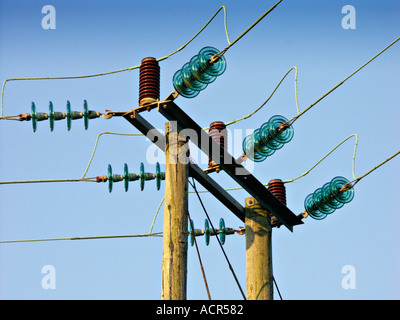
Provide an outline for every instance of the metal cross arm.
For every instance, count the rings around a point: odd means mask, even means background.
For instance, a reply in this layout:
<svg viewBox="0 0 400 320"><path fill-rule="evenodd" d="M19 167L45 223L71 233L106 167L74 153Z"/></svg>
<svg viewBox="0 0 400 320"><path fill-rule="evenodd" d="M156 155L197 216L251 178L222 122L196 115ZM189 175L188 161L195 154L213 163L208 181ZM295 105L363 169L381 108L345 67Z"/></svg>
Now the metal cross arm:
<svg viewBox="0 0 400 320"><path fill-rule="evenodd" d="M170 121L176 121L181 130L189 129L188 132L193 132L197 139L190 140L208 156L219 165L222 170L223 170L252 196L266 209L278 219L284 225L293 233L293 226L303 224L302 220L280 201L258 180L236 160L223 148L217 143L193 120L181 109L172 101L167 101L163 104L160 104L158 111Z"/></svg>
<svg viewBox="0 0 400 320"><path fill-rule="evenodd" d="M242 221L244 222L245 218L245 208L217 183L191 160L189 166L189 175L196 179L198 182L212 194L234 214ZM166 140L164 134L159 131L140 115L137 110L132 110L124 114L123 117L133 125L142 133L160 148L165 153Z"/></svg>

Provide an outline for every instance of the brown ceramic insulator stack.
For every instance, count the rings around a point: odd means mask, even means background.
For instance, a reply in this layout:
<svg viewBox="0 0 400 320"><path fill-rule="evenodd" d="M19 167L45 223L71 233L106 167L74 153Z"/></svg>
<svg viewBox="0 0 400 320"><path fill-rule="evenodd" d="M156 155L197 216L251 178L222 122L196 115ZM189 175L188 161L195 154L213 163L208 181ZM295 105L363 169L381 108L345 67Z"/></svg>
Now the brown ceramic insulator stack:
<svg viewBox="0 0 400 320"><path fill-rule="evenodd" d="M268 190L279 200L286 206L286 190L282 180L278 179L274 179L270 181L268 185Z"/></svg>
<svg viewBox="0 0 400 320"><path fill-rule="evenodd" d="M226 126L223 122L219 121L215 121L210 124L209 133L210 137L215 141L223 148L225 149L227 145L227 135ZM216 165L214 161L212 161L210 157L209 160L209 167L211 167L214 165Z"/></svg>
<svg viewBox="0 0 400 320"><path fill-rule="evenodd" d="M158 62L155 58L151 57L147 57L142 60L140 68L139 77L139 105L142 106L159 100L160 96L160 68Z"/></svg>

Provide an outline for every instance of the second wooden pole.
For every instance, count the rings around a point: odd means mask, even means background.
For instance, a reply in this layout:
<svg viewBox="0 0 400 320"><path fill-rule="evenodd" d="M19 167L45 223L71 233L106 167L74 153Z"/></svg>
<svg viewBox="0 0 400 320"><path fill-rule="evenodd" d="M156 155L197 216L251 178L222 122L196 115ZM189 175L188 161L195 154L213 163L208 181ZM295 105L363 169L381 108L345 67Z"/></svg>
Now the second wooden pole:
<svg viewBox="0 0 400 320"><path fill-rule="evenodd" d="M248 300L273 300L273 282L272 259L272 230L268 213L254 198L247 198L245 201L245 215L246 237L246 295Z"/></svg>

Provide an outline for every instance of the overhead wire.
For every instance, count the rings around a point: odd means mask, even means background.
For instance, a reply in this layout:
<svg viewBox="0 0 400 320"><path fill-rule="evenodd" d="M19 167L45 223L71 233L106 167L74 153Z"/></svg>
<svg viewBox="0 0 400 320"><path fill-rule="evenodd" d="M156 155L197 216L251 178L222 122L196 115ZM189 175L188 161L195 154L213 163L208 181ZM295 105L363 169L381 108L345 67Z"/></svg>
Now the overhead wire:
<svg viewBox="0 0 400 320"><path fill-rule="evenodd" d="M324 160L331 154L340 146L345 142L351 138L355 136L356 140L353 154L352 167L352 172L354 179L356 179L355 170L355 162L357 149L359 138L360 137L356 134L352 134L342 141L332 149L323 157L309 169L305 172L297 177L289 180L284 180L283 183L290 183L295 181L303 177L309 173Z"/></svg>
<svg viewBox="0 0 400 320"><path fill-rule="evenodd" d="M318 99L307 108L300 113L299 106L297 88L297 81L298 71L297 67L292 67L284 76L268 98L261 106L251 113L241 118L226 123L226 125L230 125L246 119L250 117L263 108L273 95L286 77L292 70L296 70L295 79L295 91L297 114L289 123L292 124L302 115L353 76L397 42L400 38L398 38L359 68L338 84ZM158 59L158 61L164 60L182 50L202 32L222 9L224 10L224 24L227 41L229 45L220 53L224 53L239 40L266 16L283 0L279 1L269 9L237 38L232 43L230 40L227 25L227 11L225 6L221 6L206 24L187 42L182 46L173 52L163 57ZM0 119L8 119L14 116L3 117L3 99L5 83L8 81L21 80L41 80L56 79L77 79L112 74L120 72L127 71L140 67L140 65L129 68L126 68L109 72L88 75L67 77L48 77L26 78L20 78L6 79L3 85L1 99L1 115ZM130 134L110 133L106 132L100 134L97 138L95 146L87 167L81 179L63 179L47 180L43 182L53 182L85 181L84 178L88 170L95 153L99 137L103 134L132 135L143 135L141 134ZM353 177L354 175L354 158L353 160ZM40 182L43 180L35 180L32 182ZM25 181L17 183L27 183L30 181ZM9 181L5 183L14 183ZM291 180L296 180L296 178Z"/></svg>
<svg viewBox="0 0 400 320"><path fill-rule="evenodd" d="M301 112L299 108L297 84L298 70L295 66L288 70L265 102L253 112L243 117L226 123L227 126L249 118L264 107L275 93L285 78L292 70L296 70L295 77L295 92L297 115L293 119L289 121L291 125L302 115L331 93L375 59L397 42L400 38L398 38L342 81ZM224 10L224 25L228 46L219 53L224 54L232 46L273 10L274 10L281 1L279 1L269 9L248 28L232 42L230 41L227 24L227 11L225 6L221 6L200 30L187 42L182 46L173 52L156 60L161 61L167 59L182 50L200 34L211 22L221 10ZM95 146L90 158L89 162L81 178L79 179L58 179L36 180L4 181L0 182L0 184L23 183L58 182L94 182L94 178L85 178L95 154L100 136L104 134L109 134L131 136L140 136L143 134L133 134L109 132L104 132L99 134L96 140ZM8 81L29 80L44 80L67 79L77 79L94 77L108 75L126 71L130 71L140 67L138 64L137 66L106 72L88 75L61 77L44 77L22 78L14 78L6 79L3 84L1 96L1 115L0 119L12 119L14 116L3 117L3 101L5 85ZM312 167L304 173L297 177L289 180L285 180L284 183L293 182L298 179L305 176L343 143L353 136L357 137L354 150L352 172L356 183L367 174L356 179L354 169L356 152L358 141L358 135L354 134L344 140L335 147ZM394 155L371 170L371 172L391 159L396 155ZM152 225L150 230L152 230L157 214L163 201L161 201ZM227 191L238 190L242 188L228 188ZM200 192L208 192L206 191L197 191Z"/></svg>
<svg viewBox="0 0 400 320"><path fill-rule="evenodd" d="M216 237L224 256L228 264L230 270L232 274L239 289L244 300L246 300L246 297L243 291L239 281L230 262L222 245L221 242L218 237ZM192 178L193 183L191 183L188 179L189 184L193 187L194 191L195 191L200 203L207 218L213 230L214 234L217 234L215 229L209 216L200 196L197 190L195 183L194 178Z"/></svg>
<svg viewBox="0 0 400 320"><path fill-rule="evenodd" d="M82 79L103 76L124 72L131 71L140 67L140 65L136 65L134 66L106 72L85 75L71 76L65 76L43 77L31 77L11 78L5 79L2 86L0 106L0 119L5 119L8 117L3 117L3 106L5 87L7 83L12 81L49 80L63 80ZM181 51L201 33L209 24L222 9L224 10L224 21L228 45L230 42L227 27L227 20L226 7L222 5L207 23L191 39L182 46L176 50L169 54L161 58L157 59L157 61L162 61L169 58L173 55Z"/></svg>
<svg viewBox="0 0 400 320"><path fill-rule="evenodd" d="M400 37L399 37L387 46L377 54L348 76L332 88L315 101L309 106L297 115L290 120L288 122L289 125L293 125L294 122L301 116L308 111L317 104L334 91L359 72L365 67L377 58L395 44L400 40Z"/></svg>
<svg viewBox="0 0 400 320"><path fill-rule="evenodd" d="M95 177L91 177L91 178L70 179L44 179L30 180L26 180L0 181L0 184L19 184L38 183L48 183L67 182L96 182L96 178Z"/></svg>
<svg viewBox="0 0 400 320"><path fill-rule="evenodd" d="M398 38L388 46L334 87L328 91L308 107L301 112L299 109L297 89L297 77L298 71L297 67L293 67L288 71L268 98L260 107L248 115L236 120L226 123L227 126L246 119L252 116L262 108L269 101L288 74L293 70L296 70L295 81L295 88L297 115L288 123L292 124L301 116L309 110L375 59L397 42L400 38ZM280 0L247 29L234 41L230 43L227 26L226 6L222 6L217 11L201 30L185 44L170 54L156 60L163 61L183 49L201 33L221 10L224 9L224 19L225 31L229 46L219 53L223 54L249 31L279 4L283 0ZM341 145L352 137L356 137L356 141L353 155L352 172L354 178L352 187L362 179L377 169L384 164L400 154L400 150L380 163L363 175L356 178L355 173L355 161L358 138L358 134L352 134L341 142L335 147L312 167L304 173L297 177L283 182L288 183L293 182L306 175ZM165 198L163 198L158 208L151 227L148 234L127 235L105 236L79 237L64 238L42 239L18 240L0 241L0 243L33 242L42 241L77 240L121 238L161 236L162 233L151 233L158 213ZM6 79L3 84L1 96L1 115L0 119L7 120L17 120L13 116L3 117L3 101L5 86L8 81L29 80L44 80L67 79L79 79L113 74L126 71L130 71L139 67L139 65L133 67L107 72L89 75L66 77L43 77L21 78L14 78ZM88 164L81 178L79 179L59 179L37 180L5 181L0 182L0 184L19 183L59 182L79 182L84 181L91 182L95 182L94 178L85 178L95 154L100 136L104 134L109 134L129 136L138 136L143 134L131 134L108 132L103 132L97 137L94 149L92 153ZM211 299L202 263L195 238L196 247L209 299ZM222 249L235 279L244 298L246 299L230 263L220 243ZM194 189L208 218L208 215L199 195L201 191L197 191L193 179L193 184L190 183ZM282 301L281 294L274 278L273 280ZM242 188L232 188L227 190L236 190ZM191 222L191 230L194 231Z"/></svg>
<svg viewBox="0 0 400 320"><path fill-rule="evenodd" d="M345 82L397 42L400 38L398 38L385 48L342 81L318 99L307 108L301 112L299 108L297 84L298 70L295 66L288 70L265 102L253 112L243 117L226 123L227 126L249 118L264 107L272 97L283 81L292 70L296 70L295 77L295 92L297 115L293 119L289 121L291 125L302 115ZM224 23L227 41L229 46L223 50L223 54L234 44L239 40L278 5L283 0L281 0L269 9L237 38L232 43L230 40L227 25L227 11L225 6L220 7L207 23L185 44L173 52L157 60L161 61L166 59L183 49L202 32L222 9L224 10ZM84 178L88 170L96 150L99 137L103 134L130 135L143 135L141 134L128 134L104 132L97 137L95 146L87 167L81 179L65 179L43 180L32 180L32 182L71 182L86 181ZM140 66L136 66L134 67L96 74L83 76L66 77L71 79L86 77L90 77L104 75L131 70ZM292 182L305 175L308 173L340 145L345 141L343 141L319 161L310 170L296 178L286 181L287 182ZM354 168L355 153L358 141L358 135L357 138L353 160L353 176L355 179ZM40 78L16 78L8 80L26 80L30 79L34 80ZM3 103L4 83L2 92L1 111L1 116L3 113ZM65 78L65 77L45 77L39 79L56 79ZM2 184L9 183L14 183L11 181L7 181ZM18 182L17 183L29 183L29 181ZM11 117L0 117L4 119ZM239 189L241 188L233 188L233 190Z"/></svg>
<svg viewBox="0 0 400 320"><path fill-rule="evenodd" d="M142 136L142 134L140 133L126 133L108 132L103 132L99 134L98 135L96 139L94 147L88 163L86 168L81 178L81 179L85 178L86 175L93 160L95 154L97 150L99 140L101 136L105 135L109 135L128 136Z"/></svg>
<svg viewBox="0 0 400 320"><path fill-rule="evenodd" d="M297 115L289 121L291 125L301 116L321 101L327 96L334 91L352 77L373 61L400 40L400 37L394 41L383 49L377 54L348 76L324 94L301 112L300 111L298 99L298 88L297 84L298 78L298 68L295 66L291 67L282 78L274 89L269 97L264 101L262 105L249 114L242 117L225 123L226 126L232 125L249 118L262 109L269 101L276 92L284 80L292 70L296 70L295 75L295 86L294 84L295 91L296 107L297 111Z"/></svg>
<svg viewBox="0 0 400 320"><path fill-rule="evenodd" d="M253 28L257 24L275 8L282 0L281 0L269 9L248 28L238 37L232 42L230 41L227 24L227 10L224 5L219 8L215 13L199 31L188 41L183 45L176 50L169 54L155 60L159 61L159 62L167 59L184 49L188 45L206 28L217 15L221 10L224 10L224 25L226 37L228 45L224 50L220 52L221 56L223 54ZM7 83L12 81L39 80L63 80L82 79L103 76L120 73L122 72L131 71L140 67L140 65L136 65L134 66L106 72L85 75L71 76L63 76L41 77L31 77L9 78L5 79L2 86L1 96L0 103L0 119L7 119L7 117L3 117L3 107L5 87Z"/></svg>
<svg viewBox="0 0 400 320"><path fill-rule="evenodd" d="M149 233L152 233L153 228L159 212L161 207L165 200L165 197L163 197L157 209L154 217L150 228Z"/></svg>
<svg viewBox="0 0 400 320"><path fill-rule="evenodd" d="M61 182L97 182L95 177L86 178L87 173L90 167L94 157L97 150L98 145L100 137L104 135L108 135L129 136L141 136L141 133L123 133L111 132L105 131L107 132L102 132L98 134L95 142L93 150L88 163L81 177L77 179L46 179L26 180L4 181L0 181L0 185L3 184L12 184L35 183L40 183Z"/></svg>
<svg viewBox="0 0 400 320"><path fill-rule="evenodd" d="M298 94L297 84L298 74L298 69L296 66L292 66L281 79L270 95L259 107L249 114L246 115L242 117L225 123L226 126L232 125L249 118L262 109L270 100L274 95L284 80L292 70L295 70L295 96L296 106L298 113L300 113L299 109Z"/></svg>
<svg viewBox="0 0 400 320"><path fill-rule="evenodd" d="M144 234L140 234L120 235L96 236L73 237L55 238L30 239L20 240L8 240L0 241L0 244L13 243L17 243L38 242L59 241L74 240L83 240L104 239L129 238L146 237L162 237L162 232L157 232L159 233Z"/></svg>
<svg viewBox="0 0 400 320"><path fill-rule="evenodd" d="M394 153L394 154L383 161L368 171L364 174L358 177L348 183L349 187L353 188L358 182L367 176L380 167L400 154L400 150Z"/></svg>
<svg viewBox="0 0 400 320"><path fill-rule="evenodd" d="M264 13L249 27L241 34L231 43L224 49L220 52L219 51L218 56L222 56L223 55L236 43L244 36L254 27L263 19L277 7L283 0L280 0L276 3Z"/></svg>
<svg viewBox="0 0 400 320"><path fill-rule="evenodd" d="M278 292L280 299L280 300L284 300L283 299L278 286L274 276L273 277L273 281Z"/></svg>
<svg viewBox="0 0 400 320"><path fill-rule="evenodd" d="M193 235L194 242L198 257L200 266L202 272L203 278L205 285L209 301L210 299L211 301L211 297L207 281L204 269L201 258L197 243L196 237L194 235L194 228L193 223L188 210L188 215L191 232Z"/></svg>

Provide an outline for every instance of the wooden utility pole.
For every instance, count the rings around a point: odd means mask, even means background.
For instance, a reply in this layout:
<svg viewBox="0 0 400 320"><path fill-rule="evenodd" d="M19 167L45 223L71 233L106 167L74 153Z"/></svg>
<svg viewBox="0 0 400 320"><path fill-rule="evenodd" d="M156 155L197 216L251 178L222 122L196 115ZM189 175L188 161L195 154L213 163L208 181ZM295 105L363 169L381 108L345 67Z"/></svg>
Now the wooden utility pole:
<svg viewBox="0 0 400 320"><path fill-rule="evenodd" d="M245 217L246 239L246 295L248 300L273 300L273 282L272 259L272 229L270 223L270 219L266 210L253 198L245 198Z"/></svg>
<svg viewBox="0 0 400 320"><path fill-rule="evenodd" d="M187 260L188 238L188 177L189 173L188 154L188 144L184 141L179 141L179 134L176 121L165 124L166 142L165 192L164 211L163 243L161 300L186 300L187 286Z"/></svg>

